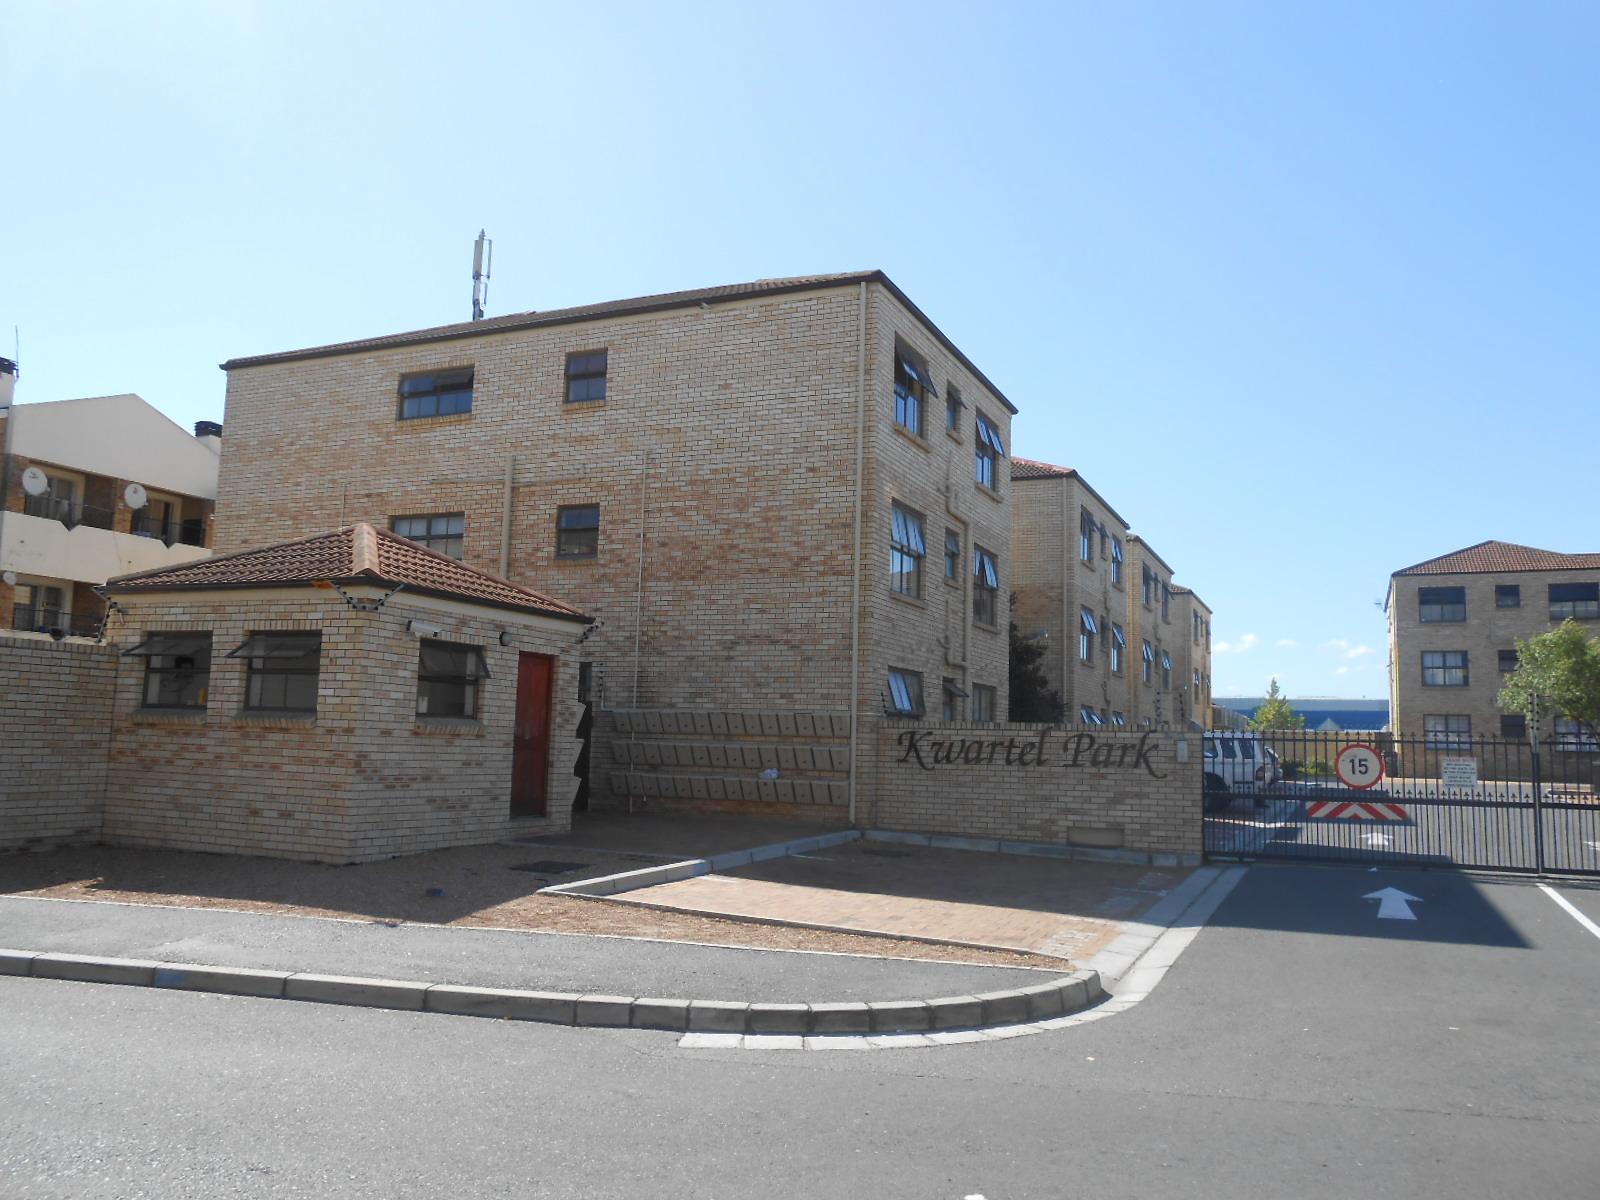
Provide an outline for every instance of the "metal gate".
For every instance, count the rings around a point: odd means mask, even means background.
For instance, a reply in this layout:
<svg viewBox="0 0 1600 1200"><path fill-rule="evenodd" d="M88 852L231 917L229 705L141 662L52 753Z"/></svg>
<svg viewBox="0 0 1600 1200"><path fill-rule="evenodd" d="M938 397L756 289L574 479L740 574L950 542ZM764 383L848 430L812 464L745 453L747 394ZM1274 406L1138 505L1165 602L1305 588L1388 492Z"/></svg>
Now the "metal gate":
<svg viewBox="0 0 1600 1200"><path fill-rule="evenodd" d="M1205 733L1204 847L1209 856L1445 866L1519 872L1600 874L1600 742L1587 733L1532 742L1455 736L1400 737L1384 733L1267 732L1256 734L1217 730Z"/></svg>

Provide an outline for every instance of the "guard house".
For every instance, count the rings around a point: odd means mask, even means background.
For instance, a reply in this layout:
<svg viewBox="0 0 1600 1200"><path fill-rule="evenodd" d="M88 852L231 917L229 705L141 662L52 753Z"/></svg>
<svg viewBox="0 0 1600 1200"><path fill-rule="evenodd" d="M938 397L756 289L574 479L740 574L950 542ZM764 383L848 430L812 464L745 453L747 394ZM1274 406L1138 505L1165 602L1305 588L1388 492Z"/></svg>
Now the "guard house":
<svg viewBox="0 0 1600 1200"><path fill-rule="evenodd" d="M592 620L572 607L458 562L367 523L327 533L112 579L103 589L111 609L106 636L118 652L102 841L113 843L344 863L497 840L513 832L558 832L570 826L580 709L576 663L568 654Z"/></svg>

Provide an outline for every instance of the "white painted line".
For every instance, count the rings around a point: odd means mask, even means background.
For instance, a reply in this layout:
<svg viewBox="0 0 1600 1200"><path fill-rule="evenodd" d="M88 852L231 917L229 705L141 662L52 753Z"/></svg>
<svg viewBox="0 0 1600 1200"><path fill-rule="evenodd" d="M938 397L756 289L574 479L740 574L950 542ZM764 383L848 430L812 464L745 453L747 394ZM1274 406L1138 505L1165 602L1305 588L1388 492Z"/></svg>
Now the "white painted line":
<svg viewBox="0 0 1600 1200"><path fill-rule="evenodd" d="M1600 926L1590 919L1558 892L1548 885L1541 883L1538 887L1544 892L1589 932L1596 937L1600 939Z"/></svg>

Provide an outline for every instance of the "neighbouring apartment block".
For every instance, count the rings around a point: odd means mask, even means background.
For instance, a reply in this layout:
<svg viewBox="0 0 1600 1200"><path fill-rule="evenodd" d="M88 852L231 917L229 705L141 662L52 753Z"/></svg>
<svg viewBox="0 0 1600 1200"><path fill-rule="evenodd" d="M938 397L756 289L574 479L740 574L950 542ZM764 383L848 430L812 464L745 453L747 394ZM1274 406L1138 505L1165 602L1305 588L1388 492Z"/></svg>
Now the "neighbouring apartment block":
<svg viewBox="0 0 1600 1200"><path fill-rule="evenodd" d="M881 272L764 281L506 317L230 361L217 542L222 552L291 536L305 528L370 521L471 565L570 599L598 622L580 653L584 696L603 709L597 739L624 744L683 719L706 757L743 753L711 735L711 718L751 739L797 713L816 734L792 747L817 767L802 779L811 814L837 820L852 806L849 791L874 753L857 723L886 714L989 722L1007 719L1009 590L1015 585L1008 457L1013 406L962 352ZM612 748L594 782L630 795L648 765ZM703 794L687 779L661 798L716 806L709 768ZM854 770L840 773L835 734L843 717ZM629 712L626 731L605 714Z"/></svg>
<svg viewBox="0 0 1600 1200"><path fill-rule="evenodd" d="M1473 737L1524 739L1528 733L1525 714L1502 710L1497 698L1506 676L1517 667L1516 642L1548 631L1570 618L1600 631L1600 553L1565 554L1497 541L1488 541L1393 572L1386 601L1389 635L1390 718L1394 731L1442 746L1467 745ZM1593 733L1563 718L1554 718L1538 732L1566 750L1600 750Z"/></svg>
<svg viewBox="0 0 1600 1200"><path fill-rule="evenodd" d="M1016 619L1021 637L1042 641L1046 651L1042 662L1051 686L1061 693L1065 721L1074 724L1153 727L1206 725L1209 717L1211 610L1190 590L1173 586L1173 571L1075 469L1019 458L1011 462Z"/></svg>
<svg viewBox="0 0 1600 1200"><path fill-rule="evenodd" d="M11 629L96 637L106 608L94 587L119 574L189 561L209 554L211 514L217 491L219 426L202 421L192 437L135 394L0 407L0 624Z"/></svg>

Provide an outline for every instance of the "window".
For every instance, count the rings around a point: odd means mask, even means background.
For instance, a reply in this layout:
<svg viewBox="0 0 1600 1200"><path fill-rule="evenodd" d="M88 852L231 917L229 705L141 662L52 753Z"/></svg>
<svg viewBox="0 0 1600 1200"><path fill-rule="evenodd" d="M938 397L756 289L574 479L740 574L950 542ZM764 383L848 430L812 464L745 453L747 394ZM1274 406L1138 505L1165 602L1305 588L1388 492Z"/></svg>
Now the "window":
<svg viewBox="0 0 1600 1200"><path fill-rule="evenodd" d="M491 677L480 647L424 638L420 645L418 675L417 714L423 716L472 718L478 715L479 680Z"/></svg>
<svg viewBox="0 0 1600 1200"><path fill-rule="evenodd" d="M1154 575L1147 566L1141 566L1141 602L1147 608L1152 606L1154 592Z"/></svg>
<svg viewBox="0 0 1600 1200"><path fill-rule="evenodd" d="M464 557L464 513L396 517L391 519L391 529L395 533L445 556L460 560Z"/></svg>
<svg viewBox="0 0 1600 1200"><path fill-rule="evenodd" d="M1172 594L1169 586L1164 581L1161 586L1161 617L1164 622L1170 622L1170 603Z"/></svg>
<svg viewBox="0 0 1600 1200"><path fill-rule="evenodd" d="M924 401L929 397L937 398L937 392L933 385L931 376L924 362L905 348L897 346L895 358L894 394L896 424L919 437L923 434Z"/></svg>
<svg viewBox="0 0 1600 1200"><path fill-rule="evenodd" d="M1462 622L1466 620L1465 587L1425 587L1419 589L1419 622L1426 623Z"/></svg>
<svg viewBox="0 0 1600 1200"><path fill-rule="evenodd" d="M1432 746L1446 748L1459 747L1463 748L1471 746L1471 721L1469 715L1450 714L1446 715L1424 715L1425 741Z"/></svg>
<svg viewBox="0 0 1600 1200"><path fill-rule="evenodd" d="M1517 608L1521 607L1520 585L1496 585L1495 590L1496 608Z"/></svg>
<svg viewBox="0 0 1600 1200"><path fill-rule="evenodd" d="M1124 558L1123 545L1120 538L1113 537L1111 543L1110 563L1111 561L1110 574L1111 582L1119 587L1123 581L1123 570Z"/></svg>
<svg viewBox="0 0 1600 1200"><path fill-rule="evenodd" d="M65 630L71 627L72 619L71 609L62 587L53 585L17 583L13 595L12 628L25 631L42 632L57 629Z"/></svg>
<svg viewBox="0 0 1600 1200"><path fill-rule="evenodd" d="M1589 583L1549 584L1550 617L1555 620L1570 619L1586 620L1600 618L1600 584Z"/></svg>
<svg viewBox="0 0 1600 1200"><path fill-rule="evenodd" d="M1111 624L1111 643L1109 651L1110 669L1113 674L1123 674L1125 666L1126 639L1121 625Z"/></svg>
<svg viewBox="0 0 1600 1200"><path fill-rule="evenodd" d="M1168 652L1162 651L1160 657L1160 663L1162 671L1162 687L1164 691L1170 691L1172 679L1172 663Z"/></svg>
<svg viewBox="0 0 1600 1200"><path fill-rule="evenodd" d="M892 509L891 559L891 588L894 593L912 597L921 596L921 562L926 553L923 533L922 516L898 504L893 504Z"/></svg>
<svg viewBox="0 0 1600 1200"><path fill-rule="evenodd" d="M1114 710L1111 714L1111 724L1115 727L1121 728L1126 726L1127 722L1123 712Z"/></svg>
<svg viewBox="0 0 1600 1200"><path fill-rule="evenodd" d="M959 534L955 530L947 528L944 543L944 576L946 580L959 583L959 578L961 559L961 543Z"/></svg>
<svg viewBox="0 0 1600 1200"><path fill-rule="evenodd" d="M896 714L907 715L921 715L923 711L922 677L919 673L891 667L888 672L890 711Z"/></svg>
<svg viewBox="0 0 1600 1200"><path fill-rule="evenodd" d="M1497 651L1498 669L1501 673L1511 673L1517 669L1519 662L1518 651L1514 649L1508 650L1502 649Z"/></svg>
<svg viewBox="0 0 1600 1200"><path fill-rule="evenodd" d="M998 428L980 413L975 416L976 433L975 446L975 476L977 483L992 490L996 489L996 461L1006 455Z"/></svg>
<svg viewBox="0 0 1600 1200"><path fill-rule="evenodd" d="M472 407L474 368L469 367L402 376L399 383L399 419L413 419L469 413Z"/></svg>
<svg viewBox="0 0 1600 1200"><path fill-rule="evenodd" d="M70 528L76 526L83 515L81 503L79 480L75 477L62 474L52 469L44 472L46 479L46 490L38 495L25 494L23 498L23 512L27 515L59 521Z"/></svg>
<svg viewBox="0 0 1600 1200"><path fill-rule="evenodd" d="M241 645L228 653L229 659L245 659L248 665L245 708L315 712L317 705L321 634L317 632L254 633Z"/></svg>
<svg viewBox="0 0 1600 1200"><path fill-rule="evenodd" d="M573 352L567 355L565 363L565 403L570 404L606 400L607 389L608 350Z"/></svg>
<svg viewBox="0 0 1600 1200"><path fill-rule="evenodd" d="M210 632L198 633L155 633L124 654L146 659L142 703L144 707L202 709L206 706L209 682L212 636Z"/></svg>
<svg viewBox="0 0 1600 1200"><path fill-rule="evenodd" d="M947 722L953 722L959 720L959 700L967 696L966 692L960 688L954 679L947 677L942 680L942 719Z"/></svg>
<svg viewBox="0 0 1600 1200"><path fill-rule="evenodd" d="M997 622L998 573L994 556L981 547L974 547L974 585L973 606L974 620L981 625L994 626Z"/></svg>
<svg viewBox="0 0 1600 1200"><path fill-rule="evenodd" d="M1085 608L1081 610L1080 622L1079 653L1080 661L1085 664L1092 664L1095 639L1099 633L1095 618L1089 609Z"/></svg>
<svg viewBox="0 0 1600 1200"><path fill-rule="evenodd" d="M1096 528L1096 524L1089 510L1085 508L1080 512L1080 560L1086 563L1091 563L1093 558L1093 545Z"/></svg>
<svg viewBox="0 0 1600 1200"><path fill-rule="evenodd" d="M1199 701L1201 692L1201 675L1197 668L1192 673L1192 693L1193 699L1197 702Z"/></svg>
<svg viewBox="0 0 1600 1200"><path fill-rule="evenodd" d="M1431 651L1422 653L1422 682L1424 686L1467 686L1469 680L1468 651Z"/></svg>
<svg viewBox="0 0 1600 1200"><path fill-rule="evenodd" d="M1148 640L1142 640L1142 656L1143 660L1142 673L1142 679L1144 683L1149 684L1153 682L1153 673L1155 658L1153 646Z"/></svg>
<svg viewBox="0 0 1600 1200"><path fill-rule="evenodd" d="M1508 714L1500 716L1500 729L1501 737L1507 739L1523 739L1527 736L1526 719L1523 714Z"/></svg>
<svg viewBox="0 0 1600 1200"><path fill-rule="evenodd" d="M1099 713L1093 708L1089 706L1082 706L1080 709L1080 723L1086 725L1103 725L1105 722Z"/></svg>
<svg viewBox="0 0 1600 1200"><path fill-rule="evenodd" d="M557 514L556 557L564 558L592 558L597 555L600 520L599 505L559 506Z"/></svg>
<svg viewBox="0 0 1600 1200"><path fill-rule="evenodd" d="M1593 729L1580 722L1564 717L1557 717L1554 721L1555 748L1570 751L1593 752L1600 751L1600 740Z"/></svg>
<svg viewBox="0 0 1600 1200"><path fill-rule="evenodd" d="M979 722L991 722L995 720L996 689L991 686L974 684L972 691L972 720Z"/></svg>
<svg viewBox="0 0 1600 1200"><path fill-rule="evenodd" d="M946 418L946 431L953 435L960 436L961 411L965 406L958 390L952 385L947 385Z"/></svg>

